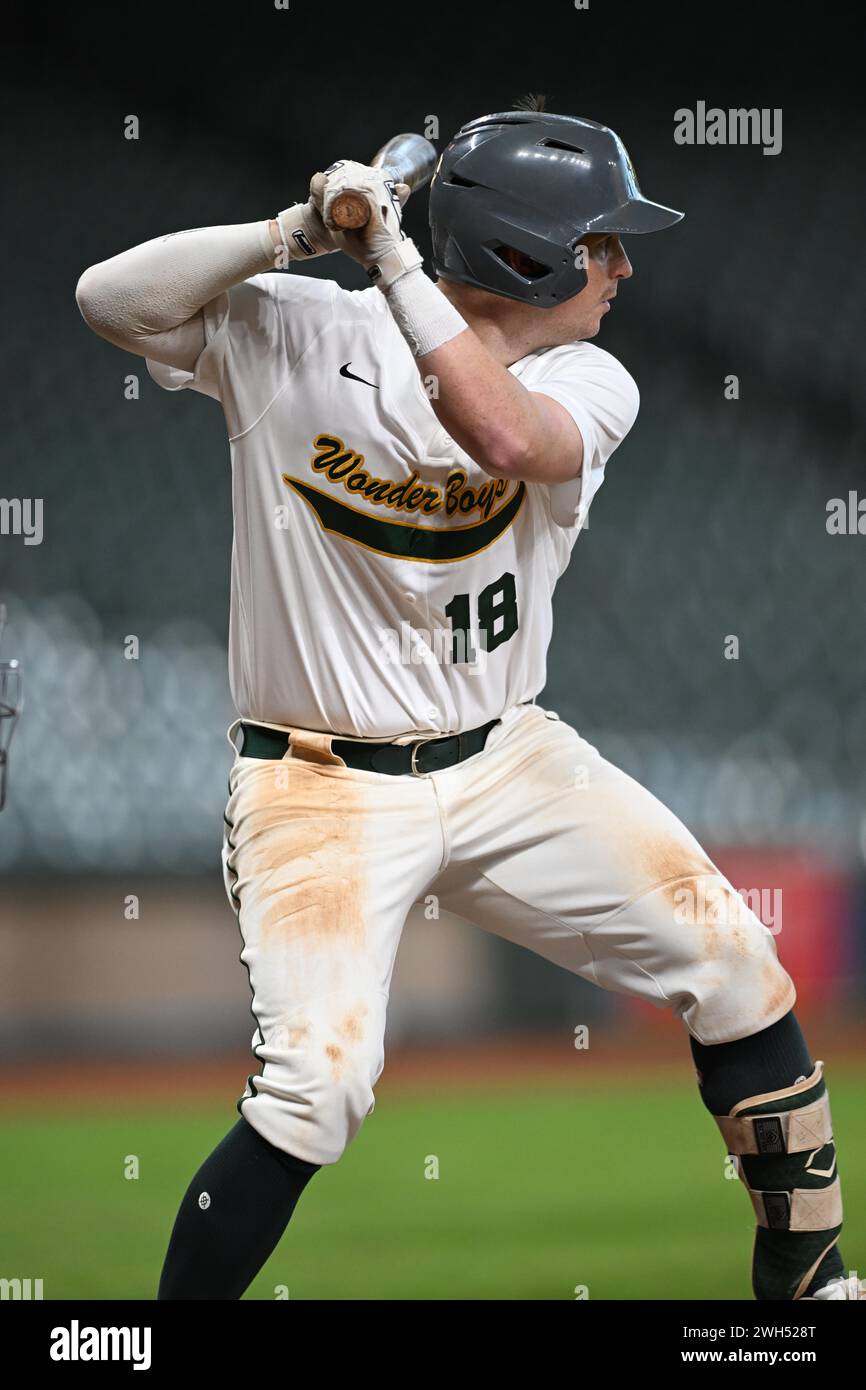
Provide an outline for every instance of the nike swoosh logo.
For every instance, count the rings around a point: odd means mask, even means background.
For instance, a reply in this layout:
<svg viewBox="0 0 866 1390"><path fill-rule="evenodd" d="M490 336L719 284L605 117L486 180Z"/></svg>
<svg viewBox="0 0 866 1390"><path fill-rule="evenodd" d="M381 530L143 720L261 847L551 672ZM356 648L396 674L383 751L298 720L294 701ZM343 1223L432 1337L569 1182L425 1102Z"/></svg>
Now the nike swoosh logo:
<svg viewBox="0 0 866 1390"><path fill-rule="evenodd" d="M370 382L352 373L348 370L351 364L351 360L340 368L340 375L345 378L361 382L369 386L374 389L379 389L378 385Z"/></svg>

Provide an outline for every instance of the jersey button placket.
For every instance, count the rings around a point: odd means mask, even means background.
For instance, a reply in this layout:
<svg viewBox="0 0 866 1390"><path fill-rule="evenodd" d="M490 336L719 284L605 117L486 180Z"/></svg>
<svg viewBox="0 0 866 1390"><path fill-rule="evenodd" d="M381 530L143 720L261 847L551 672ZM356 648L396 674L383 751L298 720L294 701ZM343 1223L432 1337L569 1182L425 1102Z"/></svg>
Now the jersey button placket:
<svg viewBox="0 0 866 1390"><path fill-rule="evenodd" d="M430 629L430 616L428 589L427 566L417 562L415 567L418 572L411 594L407 593L407 601L411 601L417 612L419 625L424 631L423 643L428 660L435 663L435 636ZM441 710L430 702L424 708L425 716L437 730L441 725ZM435 664L426 667L428 671L436 669Z"/></svg>

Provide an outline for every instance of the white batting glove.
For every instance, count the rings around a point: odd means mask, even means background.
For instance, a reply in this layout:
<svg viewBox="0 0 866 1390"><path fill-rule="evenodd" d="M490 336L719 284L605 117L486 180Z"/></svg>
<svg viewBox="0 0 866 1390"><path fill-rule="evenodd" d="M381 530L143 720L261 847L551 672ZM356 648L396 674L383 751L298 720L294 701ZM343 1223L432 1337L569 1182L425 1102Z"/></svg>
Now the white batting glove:
<svg viewBox="0 0 866 1390"><path fill-rule="evenodd" d="M279 228L282 242L286 249L286 258L291 261L308 259L341 250L325 225L318 208L312 200L304 204L297 203L277 214L275 219Z"/></svg>
<svg viewBox="0 0 866 1390"><path fill-rule="evenodd" d="M402 207L411 191L407 184L394 182L380 169L353 161L338 161L322 173L314 175L310 185L311 201L321 214L327 232L340 249L364 266L372 282L385 291L399 277L423 263L415 244L401 231ZM358 230L341 231L334 224L331 210L338 194L349 191L366 199L371 214L366 225Z"/></svg>

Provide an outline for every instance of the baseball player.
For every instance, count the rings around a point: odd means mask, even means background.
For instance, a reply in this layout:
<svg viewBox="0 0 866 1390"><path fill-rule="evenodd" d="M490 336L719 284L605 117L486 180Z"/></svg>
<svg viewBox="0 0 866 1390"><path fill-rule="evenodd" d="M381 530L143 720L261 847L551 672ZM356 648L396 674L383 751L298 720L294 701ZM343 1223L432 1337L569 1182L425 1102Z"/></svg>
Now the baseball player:
<svg viewBox="0 0 866 1390"><path fill-rule="evenodd" d="M645 199L624 146L614 131L592 121L519 108L465 124L441 155L429 194L435 281L400 223L407 190L376 168L345 159L312 179L309 200L253 224L201 228L151 240L85 271L76 296L87 324L108 340L147 359L150 375L169 391L189 387L222 403L231 449L234 521L229 658L236 719L223 857L226 888L237 915L252 993L254 1070L237 1105L241 1117L197 1172L179 1208L159 1286L159 1299L238 1299L275 1247L305 1186L320 1167L336 1163L374 1104L395 953L411 905L434 893L443 907L600 985L672 1010L686 1028L700 1089L756 1210L752 1287L758 1300L866 1297L838 1254L842 1209L823 1062L813 1061L793 1011L796 989L778 959L774 939L675 816L536 699L544 686L554 593L613 452L634 424L640 402L635 381L615 358L591 342L633 270L621 237L672 227L683 214ZM365 267L371 287L347 292L330 279L272 273L288 262L341 252ZM361 231L337 231L332 204L346 190L366 200L370 220Z"/></svg>

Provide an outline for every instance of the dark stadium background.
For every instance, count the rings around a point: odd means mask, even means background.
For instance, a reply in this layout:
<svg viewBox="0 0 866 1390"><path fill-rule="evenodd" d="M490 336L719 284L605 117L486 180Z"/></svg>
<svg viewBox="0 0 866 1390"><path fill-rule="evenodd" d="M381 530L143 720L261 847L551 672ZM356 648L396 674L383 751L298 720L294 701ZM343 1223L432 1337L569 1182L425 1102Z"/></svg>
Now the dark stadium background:
<svg viewBox="0 0 866 1390"><path fill-rule="evenodd" d="M44 498L43 544L0 534L0 598L9 612L0 657L21 659L27 700L10 752L9 804L0 816L0 1097L7 1129L7 1212L0 1275L45 1277L45 1297L151 1297L174 1208L193 1168L229 1125L248 1070L248 987L218 869L231 711L225 667L231 530L228 449L219 406L192 393L162 393L137 359L100 342L82 323L73 294L86 266L165 231L264 218L305 195L310 174L338 157L368 158L390 135L439 119L440 147L463 121L540 90L551 109L607 122L625 139L646 195L687 213L669 233L626 242L636 270L596 341L624 361L642 391L639 421L613 459L558 594L545 702L674 808L740 888L781 894L780 956L795 977L812 1054L824 1059L837 1123L851 1254L864 1245L864 994L866 990L866 536L827 534L828 501L862 494L866 415L861 88L846 68L843 11L735 4L446 5L334 11L292 3L286 11L269 4L71 8L5 20L2 102L4 286L2 498ZM417 921L407 928L393 988L387 1063L376 1113L339 1167L311 1187L292 1229L250 1296L289 1283L293 1297L569 1297L583 1284L599 1297L734 1297L747 1295L752 1210L738 1184L724 1181L719 1136L697 1097L685 1033L672 1018L602 992L462 923ZM674 144L674 110L707 106L783 108L783 152ZM426 194L411 199L405 226L427 254ZM332 257L310 269L361 288L359 268ZM423 1181L424 1156L443 1153L442 1181ZM121 1156L141 1155L141 1179L121 1180ZM67 1166L61 1183L50 1163L62 1137ZM616 1172L623 1136L641 1155ZM123 659L128 635L140 638L140 661ZM127 115L140 118L140 139L122 138ZM589 1050L572 1045L578 1024L590 1026ZM739 400L724 397L728 375L739 378ZM23 1217L37 1193L44 1222ZM544 1180L526 1181L527 1150Z"/></svg>

